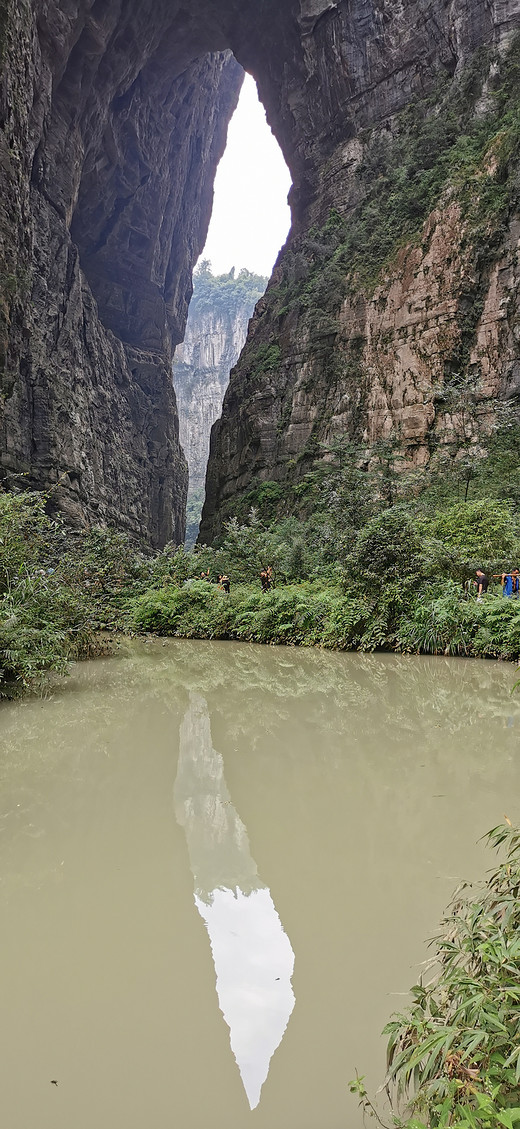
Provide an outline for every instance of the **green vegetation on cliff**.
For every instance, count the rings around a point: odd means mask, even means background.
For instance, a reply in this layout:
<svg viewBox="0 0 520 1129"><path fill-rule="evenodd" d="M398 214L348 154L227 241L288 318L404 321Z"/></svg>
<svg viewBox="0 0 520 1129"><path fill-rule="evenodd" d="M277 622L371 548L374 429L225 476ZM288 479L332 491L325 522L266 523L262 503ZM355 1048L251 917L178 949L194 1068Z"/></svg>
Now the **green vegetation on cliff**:
<svg viewBox="0 0 520 1129"><path fill-rule="evenodd" d="M467 240L475 248L476 266L483 270L498 247L508 220L520 201L518 170L520 147L520 37L516 37L504 57L493 57L489 49L480 49L462 75L454 80L445 75L433 93L411 102L391 126L366 132L362 158L355 172L360 200L345 218L333 209L324 227L310 231L284 260L283 284L269 295L284 314L293 304L323 320L335 313L350 286L372 291L398 248L419 238L426 220L446 190L462 205Z"/></svg>
<svg viewBox="0 0 520 1129"><path fill-rule="evenodd" d="M243 268L236 277L234 267L228 274L213 275L210 262L203 259L193 274L193 293L190 304L190 314L209 311L233 316L242 307L256 301L264 294L269 279Z"/></svg>
<svg viewBox="0 0 520 1129"><path fill-rule="evenodd" d="M266 454L287 491L296 491L301 474L320 457L320 443L338 427L346 426L358 441L380 427L371 394L379 382L387 399L386 411L401 423L401 449L410 452L422 444L425 456L450 428L452 416L450 396L468 381L479 382L481 414L492 413L489 370L496 371L497 384L505 387L508 359L483 348L475 354L476 336L494 267L506 253L511 263L515 236L511 226L520 209L520 40L517 36L500 52L482 48L456 76L445 73L427 95L412 99L404 111L358 136L350 156L353 163L341 207L332 208L324 222L293 238L281 261L276 283L266 291L266 315L254 328L241 358L238 387L263 388L261 357L271 350L274 388L279 398L272 412L278 412L275 454L269 452L270 436L260 429ZM410 429L399 401L401 390L391 371L393 353L401 384L429 378L423 367L432 358L432 385L424 394L432 408L430 420ZM294 425L287 443L293 456L281 469L287 429L303 417L312 420L312 430L305 445L294 454ZM498 323L499 353L506 349L515 300L512 289L506 319ZM438 299L434 279L442 267L434 258L440 253L446 257L446 289ZM415 308L423 271L432 272L432 299L423 295ZM454 234L447 252L442 246L443 215L448 210ZM411 356L407 371L399 371L405 333ZM395 286L402 291L402 311L394 311ZM302 514L302 499L294 493L292 512ZM337 175L336 165L323 171L324 181ZM222 483L226 475L217 464Z"/></svg>
<svg viewBox="0 0 520 1129"><path fill-rule="evenodd" d="M518 1037L520 989L520 831L509 824L494 828L486 837L491 848L505 848L505 858L479 887L462 886L454 897L440 935L431 943L434 950L429 971L412 990L413 1004L403 1015L395 1015L384 1030L388 1037L388 1074L386 1088L392 1103L392 1126L404 1129L511 1129L520 1122L520 1045ZM366 1091L362 1076L350 1084L367 1114L376 1114Z"/></svg>

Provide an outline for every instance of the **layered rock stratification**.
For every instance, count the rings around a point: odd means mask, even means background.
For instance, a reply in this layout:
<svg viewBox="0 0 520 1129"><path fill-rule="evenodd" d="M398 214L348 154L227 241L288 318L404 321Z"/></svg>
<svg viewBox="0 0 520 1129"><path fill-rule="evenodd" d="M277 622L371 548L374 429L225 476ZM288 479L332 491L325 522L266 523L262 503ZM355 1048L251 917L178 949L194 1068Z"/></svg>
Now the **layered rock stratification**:
<svg viewBox="0 0 520 1129"><path fill-rule="evenodd" d="M395 4L376 34L375 22L357 61L348 52L349 35L341 4L326 17L331 55L352 83L344 114L333 118L342 137L334 137L306 211L306 223L294 229L251 326L246 348L232 376L220 420L213 429L201 539L208 542L262 482L273 480L284 485L282 512L297 508L298 482L336 437L352 439L367 466L375 443L391 442L403 469L419 470L446 451L456 458L458 448L492 429L500 401L517 405L520 392L519 238L520 234L520 151L513 121L518 116L520 4L488 5L425 6L423 21L404 28L405 8ZM381 63L385 51L398 70L376 79L375 55ZM465 418L468 388L471 392L472 420ZM375 84L369 90L365 85L370 61ZM429 50L423 37L430 28Z"/></svg>
<svg viewBox="0 0 520 1129"><path fill-rule="evenodd" d="M171 349L183 337L193 264L205 240L214 174L241 79L239 64L254 74L272 126L293 175L293 231L232 382L212 444L204 536L217 532L227 503L254 480L290 480L302 453L309 458L334 427L378 434L400 415L419 436L426 402L418 360L450 351L452 369L475 348L501 394L517 386L512 343L504 352L503 333L515 340L516 248L513 215L484 270L467 258L463 206L448 274L459 263L455 292L449 290L441 263L434 265L437 289L412 281L428 265L428 242L440 249L447 197L438 218L424 216L420 243L403 250L402 264L367 287L352 282L343 294L348 267L331 235L331 215L348 224L366 191L369 180L358 175L375 138L399 137L399 115L419 99L439 99L439 84L456 83L480 52L491 51L473 115L485 114L499 58L520 23L519 0L223 0L218 4L204 0L96 0L20 0L0 11L0 363L2 370L2 427L0 457L4 474L24 473L29 484L47 488L73 519L110 521L157 544L182 535L186 474L171 383ZM431 317L419 317L420 305L432 297L439 327L453 303L467 318L459 344L432 331ZM336 269L341 308L316 293L316 278L329 260ZM428 444L415 442L417 461ZM313 321L308 303L322 312Z"/></svg>
<svg viewBox="0 0 520 1129"><path fill-rule="evenodd" d="M248 324L253 311L249 304L231 316L215 310L199 312L188 318L184 341L176 350L174 366L174 382L178 405L181 442L188 462L190 486L200 490L204 484L209 453L210 432L213 424L219 416L231 369L236 362L246 339Z"/></svg>
<svg viewBox="0 0 520 1129"><path fill-rule="evenodd" d="M2 389L0 461L6 481L45 489L73 522L109 522L154 545L183 539L188 468L179 442L176 402L171 379L172 350L184 333L193 266L203 246L211 212L213 180L242 80L242 71L229 51L197 52L187 47L175 24L176 6L157 3L28 3L12 6L2 33L2 83L0 89L1 266L0 359Z"/></svg>

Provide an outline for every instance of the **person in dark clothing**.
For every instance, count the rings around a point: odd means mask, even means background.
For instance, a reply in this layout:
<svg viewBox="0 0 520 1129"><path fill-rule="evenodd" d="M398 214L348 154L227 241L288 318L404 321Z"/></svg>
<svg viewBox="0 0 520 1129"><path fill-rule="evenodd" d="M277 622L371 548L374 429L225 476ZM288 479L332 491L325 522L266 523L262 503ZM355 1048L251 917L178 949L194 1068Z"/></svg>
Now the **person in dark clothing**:
<svg viewBox="0 0 520 1129"><path fill-rule="evenodd" d="M476 570L477 598L479 601L483 594L487 592L489 584L489 581L487 576L481 568Z"/></svg>
<svg viewBox="0 0 520 1129"><path fill-rule="evenodd" d="M262 591L265 592L269 591L271 583L268 570L264 565L260 572L260 576Z"/></svg>
<svg viewBox="0 0 520 1129"><path fill-rule="evenodd" d="M226 575L222 575L220 578L220 583L222 588L226 594L230 594L230 578Z"/></svg>

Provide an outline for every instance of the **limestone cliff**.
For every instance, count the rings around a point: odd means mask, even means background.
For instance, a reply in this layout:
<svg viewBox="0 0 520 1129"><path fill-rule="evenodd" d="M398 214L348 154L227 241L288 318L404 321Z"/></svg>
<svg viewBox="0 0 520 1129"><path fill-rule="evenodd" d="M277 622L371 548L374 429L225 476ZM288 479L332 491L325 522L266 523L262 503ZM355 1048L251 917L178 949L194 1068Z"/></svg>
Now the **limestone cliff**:
<svg viewBox="0 0 520 1129"><path fill-rule="evenodd" d="M173 374L179 413L180 439L188 462L189 476L188 499L188 518L187 539L190 543L195 540L198 529L209 450L211 427L220 414L231 368L235 365L246 339L248 324L257 301L264 293L268 280L243 269L236 279L233 274L214 277L205 263L194 276L194 288L184 340L176 349Z"/></svg>
<svg viewBox="0 0 520 1129"><path fill-rule="evenodd" d="M517 387L517 207L512 190L518 149L502 69L508 43L520 24L520 0L219 0L15 0L0 5L0 353L2 404L0 462L6 475L22 472L30 484L47 488L74 519L111 521L158 544L182 534L186 475L171 379L171 347L183 338L192 268L203 244L211 206L212 180L245 66L253 75L292 174L293 234L253 323L249 343L226 395L223 416L212 441L204 537L217 531L227 503L254 481L276 478L289 484L335 428L373 436L394 426L407 427L417 463L426 456L444 390L430 375L429 355L444 377L478 365L484 387L506 395ZM478 125L490 115L496 117L495 154L482 145ZM410 153L424 175L416 180ZM396 203L407 197L404 220Z"/></svg>
<svg viewBox="0 0 520 1129"><path fill-rule="evenodd" d="M293 233L252 323L247 346L234 373L212 438L201 540L210 541L246 494L249 505L264 481L283 482L282 511L297 509L298 483L332 438L342 435L355 441L368 463L374 442L393 440L403 469L422 468L447 448L456 458L459 437L467 442L464 391L471 388L473 407L470 438L476 441L492 427L499 401L517 405L520 392L520 128L520 46L513 29L520 26L520 6L513 4L494 9L495 23L476 47L475 32L482 35L484 24L467 19L444 31L455 52L451 68L446 62L433 89L419 89L403 110L387 114L334 150L322 172L322 190L316 199L332 205L325 214L313 207L314 224L304 232Z"/></svg>
<svg viewBox="0 0 520 1129"><path fill-rule="evenodd" d="M184 538L187 468L179 441L175 396L171 380L172 347L183 337L193 266L203 246L211 212L213 179L242 80L241 69L227 50L194 58L181 41L164 3L58 3L21 0L4 12L0 93L0 463L5 481L50 490L49 498L75 522L108 522L156 545Z"/></svg>

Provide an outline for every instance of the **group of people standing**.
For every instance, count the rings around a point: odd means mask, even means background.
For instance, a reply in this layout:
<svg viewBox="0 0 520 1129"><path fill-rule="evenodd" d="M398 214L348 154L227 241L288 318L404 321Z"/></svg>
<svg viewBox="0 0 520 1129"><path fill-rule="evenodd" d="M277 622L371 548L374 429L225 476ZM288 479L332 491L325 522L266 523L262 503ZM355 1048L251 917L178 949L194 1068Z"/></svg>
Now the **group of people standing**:
<svg viewBox="0 0 520 1129"><path fill-rule="evenodd" d="M504 572L500 574L492 574L491 579L500 579L502 586L502 593L505 598L519 598L520 594L520 571L517 567L508 572ZM490 579L482 569L476 569L476 575L477 599L481 599L488 590Z"/></svg>
<svg viewBox="0 0 520 1129"><path fill-rule="evenodd" d="M266 592L275 587L274 574L273 570L271 566L262 566L260 573L260 579L262 591ZM225 574L219 574L217 582L219 588L223 590L226 594L230 594L230 578ZM199 578L211 583L210 569L206 572L202 571Z"/></svg>
<svg viewBox="0 0 520 1129"><path fill-rule="evenodd" d="M228 594L229 594L230 590L230 581L229 577L225 574L219 574L217 581L218 587L220 588ZM210 575L210 571L208 568L207 572L202 571L199 578L206 581L209 583L213 582Z"/></svg>

